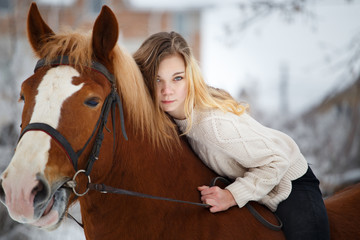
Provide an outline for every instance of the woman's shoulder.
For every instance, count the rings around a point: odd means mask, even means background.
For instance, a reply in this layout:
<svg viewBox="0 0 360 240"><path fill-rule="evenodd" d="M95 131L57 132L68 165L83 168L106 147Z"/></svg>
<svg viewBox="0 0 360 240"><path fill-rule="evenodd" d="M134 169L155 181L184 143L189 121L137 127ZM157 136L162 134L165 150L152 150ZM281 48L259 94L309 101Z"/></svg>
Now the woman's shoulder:
<svg viewBox="0 0 360 240"><path fill-rule="evenodd" d="M229 112L225 112L219 109L211 108L205 109L194 109L191 116L191 129L186 135L190 136L194 134L223 136L227 139L229 135L236 138L240 137L239 132L247 129L251 121L251 117L246 113L239 115ZM174 119L179 128L181 132L185 132L190 120L188 119L182 120ZM237 136L233 136L234 134Z"/></svg>
<svg viewBox="0 0 360 240"><path fill-rule="evenodd" d="M241 138L240 132L244 132L244 130L248 129L249 123L251 121L251 117L246 113L239 115L229 112L224 112L219 109L208 109L206 110L198 110L194 116L193 128L198 128L203 130L208 134L213 134L219 137L220 139L223 138L229 139L229 137L234 138Z"/></svg>
<svg viewBox="0 0 360 240"><path fill-rule="evenodd" d="M194 118L193 123L198 124L202 124L200 123L212 120L210 121L217 121L221 122L225 121L236 122L246 122L248 121L252 118L245 112L240 115L235 114L231 112L225 112L220 109L210 108L212 109L208 109L202 110L204 109L198 109L194 111L193 120Z"/></svg>

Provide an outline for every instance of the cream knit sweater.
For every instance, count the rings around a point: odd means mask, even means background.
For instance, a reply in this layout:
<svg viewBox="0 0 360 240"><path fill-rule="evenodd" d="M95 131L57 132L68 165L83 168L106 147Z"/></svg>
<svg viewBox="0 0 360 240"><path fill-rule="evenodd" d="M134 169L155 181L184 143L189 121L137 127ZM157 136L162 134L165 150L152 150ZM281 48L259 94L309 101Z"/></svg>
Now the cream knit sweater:
<svg viewBox="0 0 360 240"><path fill-rule="evenodd" d="M192 148L206 165L220 175L235 179L234 183L230 184L227 188L232 194L239 207L243 207L248 201L257 201L265 205L273 211L277 209L278 204L289 196L292 188L291 180L295 180L304 175L308 167L307 162L301 153L296 143L290 137L283 133L266 127L256 121L246 113L240 116L230 113L225 113L220 110L213 109L206 111L193 110L193 125L187 137ZM180 120L174 119L182 132L186 130L187 120Z"/></svg>

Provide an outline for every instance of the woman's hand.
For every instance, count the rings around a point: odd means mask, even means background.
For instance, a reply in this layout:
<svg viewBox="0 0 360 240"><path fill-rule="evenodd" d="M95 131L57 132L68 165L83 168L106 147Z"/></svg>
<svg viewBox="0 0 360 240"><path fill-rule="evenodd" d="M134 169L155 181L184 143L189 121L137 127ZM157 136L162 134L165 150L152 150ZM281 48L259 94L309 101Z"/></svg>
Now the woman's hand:
<svg viewBox="0 0 360 240"><path fill-rule="evenodd" d="M206 204L211 205L210 210L213 213L226 210L233 206L237 205L235 200L230 191L225 189L222 189L216 186L212 187L206 186L197 187L201 194L201 201Z"/></svg>

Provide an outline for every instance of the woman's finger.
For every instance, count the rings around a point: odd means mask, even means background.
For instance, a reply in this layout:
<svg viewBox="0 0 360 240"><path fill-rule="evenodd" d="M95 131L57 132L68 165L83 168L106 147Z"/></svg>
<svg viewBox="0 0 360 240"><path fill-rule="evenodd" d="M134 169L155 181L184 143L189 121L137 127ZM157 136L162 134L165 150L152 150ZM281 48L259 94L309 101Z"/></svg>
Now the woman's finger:
<svg viewBox="0 0 360 240"><path fill-rule="evenodd" d="M209 186L202 185L204 186L199 186L197 189L200 191L202 191L210 188L209 187Z"/></svg>
<svg viewBox="0 0 360 240"><path fill-rule="evenodd" d="M216 201L214 199L208 198L204 200L204 203L210 205L212 207L216 206Z"/></svg>
<svg viewBox="0 0 360 240"><path fill-rule="evenodd" d="M218 192L219 188L216 186L212 187L204 186L200 188L198 188L202 195L210 195L215 193Z"/></svg>

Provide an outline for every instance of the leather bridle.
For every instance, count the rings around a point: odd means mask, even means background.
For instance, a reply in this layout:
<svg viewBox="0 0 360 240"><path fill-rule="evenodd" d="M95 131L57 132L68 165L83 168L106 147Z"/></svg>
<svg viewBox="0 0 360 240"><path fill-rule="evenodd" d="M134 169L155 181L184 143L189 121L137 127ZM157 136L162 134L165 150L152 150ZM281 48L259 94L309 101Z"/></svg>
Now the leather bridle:
<svg viewBox="0 0 360 240"><path fill-rule="evenodd" d="M99 118L94 128L92 133L81 149L76 152L66 138L57 130L51 126L45 123L37 122L29 124L22 130L18 142L27 131L41 131L47 134L59 144L71 161L76 173L73 179L74 180L79 173L83 172L87 175L90 183L90 174L94 163L98 158L104 135L103 131L105 127L109 131L106 126L110 110L112 110L112 121L114 141L115 144L115 110L118 105L121 121L121 127L124 138L127 140L127 135L125 130L123 109L121 101L116 89L115 77L109 72L105 66L97 62L92 62L90 69L98 72L104 75L110 82L112 87L111 91L104 101ZM34 72L35 72L40 68L44 66L72 65L68 56L59 56L48 64L45 59L40 59L37 63ZM78 160L94 136L96 137L86 165L86 170L78 170ZM88 190L82 194L77 193L74 186L73 190L76 195L84 195Z"/></svg>

